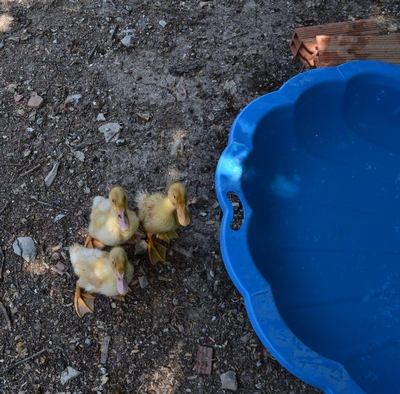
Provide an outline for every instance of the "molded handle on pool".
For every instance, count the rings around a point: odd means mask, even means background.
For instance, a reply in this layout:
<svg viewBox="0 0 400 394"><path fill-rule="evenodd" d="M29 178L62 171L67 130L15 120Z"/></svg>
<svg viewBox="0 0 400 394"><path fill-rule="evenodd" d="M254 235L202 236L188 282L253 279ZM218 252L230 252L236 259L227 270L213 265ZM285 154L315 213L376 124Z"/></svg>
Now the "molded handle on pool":
<svg viewBox="0 0 400 394"><path fill-rule="evenodd" d="M245 145L233 142L224 151L218 163L216 174L216 189L219 201L224 215L223 220L223 224L226 224L224 230L231 232L236 234L242 230L243 225L240 230L232 230L229 225L232 221L234 216L234 212L232 204L228 197L229 192L235 193L241 201L244 213L244 219L245 221L248 208L245 202L242 189L243 163L248 155L249 149Z"/></svg>
<svg viewBox="0 0 400 394"><path fill-rule="evenodd" d="M248 155L249 149L244 145L232 141L221 157L217 167L216 176L216 189L218 197L223 213L220 236L221 251L225 265L231 278L242 295L246 298L251 296L247 289L252 288L254 292L263 291L269 287L262 276L258 275L256 266L247 264L247 262L252 261L248 240L248 228L252 215L252 209L247 203L242 189L243 171L243 165ZM234 212L232 204L227 195L230 192L235 193L241 201L244 214L243 224L239 230L233 230L230 226L234 216Z"/></svg>

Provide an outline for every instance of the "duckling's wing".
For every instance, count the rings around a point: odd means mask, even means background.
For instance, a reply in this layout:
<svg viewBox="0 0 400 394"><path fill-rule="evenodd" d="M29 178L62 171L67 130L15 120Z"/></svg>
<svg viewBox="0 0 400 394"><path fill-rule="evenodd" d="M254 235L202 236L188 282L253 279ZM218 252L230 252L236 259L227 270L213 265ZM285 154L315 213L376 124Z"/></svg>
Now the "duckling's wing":
<svg viewBox="0 0 400 394"><path fill-rule="evenodd" d="M146 191L144 190L140 190L138 191L137 191L134 199L137 204L139 209L142 207L144 202L149 195L150 194Z"/></svg>
<svg viewBox="0 0 400 394"><path fill-rule="evenodd" d="M79 245L70 248L71 262L75 273L79 278L79 286L89 292L98 292L97 290L101 285L105 281L110 277L115 277L114 272L109 262L109 253L101 250L85 248Z"/></svg>
<svg viewBox="0 0 400 394"><path fill-rule="evenodd" d="M139 219L135 212L131 210L128 209L127 211L130 224L129 233L134 233L138 230L139 224Z"/></svg>
<svg viewBox="0 0 400 394"><path fill-rule="evenodd" d="M108 217L108 213L111 208L109 200L100 196L94 198L91 212L90 217L90 221L88 231L89 235L93 236L95 238L98 231L104 226L106 222Z"/></svg>
<svg viewBox="0 0 400 394"><path fill-rule="evenodd" d="M109 211L111 207L109 199L101 196L98 196L93 199L93 202L91 212L91 218L95 215L103 215Z"/></svg>
<svg viewBox="0 0 400 394"><path fill-rule="evenodd" d="M126 262L125 273L128 284L129 286L129 284L133 278L134 272L134 267L132 263L128 261Z"/></svg>
<svg viewBox="0 0 400 394"><path fill-rule="evenodd" d="M92 210L92 211L95 210L99 211L104 212L108 211L110 207L110 203L108 198L105 198L101 196L97 196L93 199Z"/></svg>
<svg viewBox="0 0 400 394"><path fill-rule="evenodd" d="M112 283L116 282L115 274L109 262L109 257L105 258L101 258L97 259L89 265L85 266L85 273L80 278L80 284L82 288L89 292L98 293L103 293L102 288L107 282Z"/></svg>
<svg viewBox="0 0 400 394"><path fill-rule="evenodd" d="M96 249L92 249L86 248L79 244L73 244L69 249L71 263L77 276L80 276L79 272L83 266L92 264L96 259L101 258L107 256L108 253Z"/></svg>

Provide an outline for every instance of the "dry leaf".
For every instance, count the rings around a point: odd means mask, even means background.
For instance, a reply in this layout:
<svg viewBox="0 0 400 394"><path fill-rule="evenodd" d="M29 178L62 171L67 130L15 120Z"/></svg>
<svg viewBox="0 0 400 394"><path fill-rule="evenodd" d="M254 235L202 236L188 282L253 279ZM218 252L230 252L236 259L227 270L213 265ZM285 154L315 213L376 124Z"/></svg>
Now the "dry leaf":
<svg viewBox="0 0 400 394"><path fill-rule="evenodd" d="M25 342L21 341L17 343L16 350L19 355L21 358L25 358L28 354L28 350L25 348L24 347L24 343Z"/></svg>
<svg viewBox="0 0 400 394"><path fill-rule="evenodd" d="M17 343L16 350L18 354L21 354L23 350L24 343L25 342L21 341Z"/></svg>
<svg viewBox="0 0 400 394"><path fill-rule="evenodd" d="M183 101L185 100L187 95L186 92L185 88L184 79L185 78L181 77L178 83L175 88L175 92L177 100L178 101Z"/></svg>

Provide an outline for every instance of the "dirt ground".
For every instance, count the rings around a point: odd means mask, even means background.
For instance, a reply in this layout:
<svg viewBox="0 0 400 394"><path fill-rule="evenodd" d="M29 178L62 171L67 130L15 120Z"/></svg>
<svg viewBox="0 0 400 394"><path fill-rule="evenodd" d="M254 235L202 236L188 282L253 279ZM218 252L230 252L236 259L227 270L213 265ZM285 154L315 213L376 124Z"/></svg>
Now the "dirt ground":
<svg viewBox="0 0 400 394"><path fill-rule="evenodd" d="M230 370L237 372L238 393L316 393L320 391L297 379L277 363L262 346L250 325L242 298L227 275L219 249L219 224L221 215L214 188L214 170L226 143L231 124L241 109L256 97L278 89L285 81L304 70L300 62L291 56L289 43L294 27L376 17L396 32L400 9L397 1L341 0L281 0L171 1L143 0L3 0L0 4L0 234L1 254L0 309L0 393L222 393L220 374ZM136 208L133 198L137 190L162 191L174 180L182 180L189 193L191 226L179 230L180 237L169 245L167 262L152 266L146 255L135 255L133 245L125 248L136 269L131 289L125 304L97 295L95 313L81 319L76 315L73 304L76 279L68 255L68 246L85 240L92 200L95 195L107 196L110 187L118 183L127 190L131 208ZM30 237L36 242L37 256L30 264L14 253L12 246L17 237ZM199 345L213 348L213 368L210 376L196 374L196 356ZM109 122L121 125L118 139L107 142L99 127ZM33 91L45 100L39 109L27 105ZM80 374L62 384L60 375L69 368ZM48 187L45 180L55 163L59 164L54 182ZM101 350L109 339L107 359L101 359ZM148 285L142 288L142 277L147 277Z"/></svg>

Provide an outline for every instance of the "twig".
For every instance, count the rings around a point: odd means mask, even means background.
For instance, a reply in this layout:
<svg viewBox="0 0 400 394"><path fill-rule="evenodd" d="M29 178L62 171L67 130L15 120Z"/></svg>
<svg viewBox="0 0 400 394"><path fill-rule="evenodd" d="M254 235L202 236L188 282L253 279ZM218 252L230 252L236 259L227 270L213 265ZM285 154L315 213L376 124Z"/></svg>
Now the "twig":
<svg viewBox="0 0 400 394"><path fill-rule="evenodd" d="M10 235L12 235L9 231L0 226L0 230L2 230Z"/></svg>
<svg viewBox="0 0 400 394"><path fill-rule="evenodd" d="M69 210L64 208L62 208L52 204L38 200L37 200L34 198L32 198L32 200L40 204L50 207L62 210L62 211L69 212Z"/></svg>
<svg viewBox="0 0 400 394"><path fill-rule="evenodd" d="M89 57L88 55L89 60L93 57L98 47L98 44L96 44L89 54Z"/></svg>
<svg viewBox="0 0 400 394"><path fill-rule="evenodd" d="M5 258L4 253L1 247L0 248L0 255L1 259L0 266L0 281L2 281L3 277L3 273Z"/></svg>
<svg viewBox="0 0 400 394"><path fill-rule="evenodd" d="M19 361L7 368L3 371L1 373L3 374L8 372L12 369L19 365L28 361L38 356L47 351L47 348L45 348L40 351L20 361Z"/></svg>
<svg viewBox="0 0 400 394"><path fill-rule="evenodd" d="M119 26L120 25L116 24L110 35L110 38L111 40L114 39L115 36L118 30Z"/></svg>
<svg viewBox="0 0 400 394"><path fill-rule="evenodd" d="M8 328L11 332L12 328L11 321L7 313L7 311L5 307L1 301L0 304L0 308L2 311L4 316L7 323Z"/></svg>
<svg viewBox="0 0 400 394"><path fill-rule="evenodd" d="M8 200L0 211L0 214L2 214L8 206L10 202Z"/></svg>
<svg viewBox="0 0 400 394"><path fill-rule="evenodd" d="M41 167L41 164L39 164L29 170L21 174L20 173L20 177L22 177L29 174L37 169Z"/></svg>
<svg viewBox="0 0 400 394"><path fill-rule="evenodd" d="M104 141L97 141L93 142L82 142L82 143L70 148L76 150L81 150L87 147L98 144Z"/></svg>

